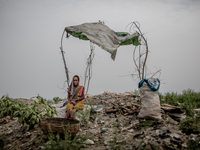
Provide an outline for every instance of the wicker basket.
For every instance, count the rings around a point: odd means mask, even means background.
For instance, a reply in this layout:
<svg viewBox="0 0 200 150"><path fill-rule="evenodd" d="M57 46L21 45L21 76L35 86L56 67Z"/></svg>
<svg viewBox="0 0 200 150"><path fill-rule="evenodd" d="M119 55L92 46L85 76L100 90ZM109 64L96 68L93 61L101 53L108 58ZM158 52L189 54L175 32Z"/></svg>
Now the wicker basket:
<svg viewBox="0 0 200 150"><path fill-rule="evenodd" d="M80 126L80 121L79 121L75 119L67 118L69 119L63 118L47 118L43 120L41 120L40 125L40 126L45 134L48 134L48 132L51 132L56 135L59 134L62 139L65 135L64 131L65 130L66 131L71 134L71 136L72 138L76 136L76 135L79 130ZM64 130L63 131L63 126L64 128Z"/></svg>

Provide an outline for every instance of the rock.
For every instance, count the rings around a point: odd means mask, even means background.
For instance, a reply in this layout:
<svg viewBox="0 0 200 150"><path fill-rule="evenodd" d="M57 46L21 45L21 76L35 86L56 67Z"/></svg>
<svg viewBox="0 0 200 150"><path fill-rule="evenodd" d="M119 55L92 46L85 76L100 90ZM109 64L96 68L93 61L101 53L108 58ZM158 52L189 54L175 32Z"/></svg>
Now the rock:
<svg viewBox="0 0 200 150"><path fill-rule="evenodd" d="M168 113L169 116L173 119L179 122L186 118L186 117L187 116L182 113Z"/></svg>
<svg viewBox="0 0 200 150"><path fill-rule="evenodd" d="M131 129L127 131L130 133L135 132L133 131L135 130Z"/></svg>
<svg viewBox="0 0 200 150"><path fill-rule="evenodd" d="M187 148L187 144L185 142L184 144L183 142L182 147Z"/></svg>
<svg viewBox="0 0 200 150"><path fill-rule="evenodd" d="M89 139L88 139L82 143L85 143L83 144L89 145L93 145L94 143L95 142Z"/></svg>
<svg viewBox="0 0 200 150"><path fill-rule="evenodd" d="M39 126L40 125L36 124L34 125L34 129L38 128Z"/></svg>
<svg viewBox="0 0 200 150"><path fill-rule="evenodd" d="M122 127L122 131L125 131L132 128L138 124L139 124L139 120L137 120L133 122L130 126L123 128Z"/></svg>
<svg viewBox="0 0 200 150"><path fill-rule="evenodd" d="M169 116L167 116L167 120L166 118L167 122L169 122L175 125L176 125L180 124Z"/></svg>
<svg viewBox="0 0 200 150"><path fill-rule="evenodd" d="M108 146L108 142L106 141L104 141L104 146Z"/></svg>
<svg viewBox="0 0 200 150"><path fill-rule="evenodd" d="M164 129L166 133L171 133L170 128L164 128L163 131Z"/></svg>
<svg viewBox="0 0 200 150"><path fill-rule="evenodd" d="M150 144L152 149L154 150L160 150L160 148L158 149L158 143L152 140L148 142L150 143L148 144Z"/></svg>
<svg viewBox="0 0 200 150"><path fill-rule="evenodd" d="M100 132L96 129L90 129L89 132L94 135L96 135Z"/></svg>
<svg viewBox="0 0 200 150"><path fill-rule="evenodd" d="M164 131L160 130L159 133L160 138L161 137L165 137L166 133L164 129Z"/></svg>
<svg viewBox="0 0 200 150"><path fill-rule="evenodd" d="M164 138L164 142L165 142L169 144L170 144L170 138L166 138L165 140Z"/></svg>
<svg viewBox="0 0 200 150"><path fill-rule="evenodd" d="M98 120L98 124L103 124L105 122L102 120Z"/></svg>
<svg viewBox="0 0 200 150"><path fill-rule="evenodd" d="M116 144L123 143L123 140L119 140L115 142L118 143Z"/></svg>
<svg viewBox="0 0 200 150"><path fill-rule="evenodd" d="M37 137L37 135L33 135L30 140L30 142L36 141L35 140Z"/></svg>
<svg viewBox="0 0 200 150"><path fill-rule="evenodd" d="M104 128L102 128L101 133L111 133L109 131Z"/></svg>
<svg viewBox="0 0 200 150"><path fill-rule="evenodd" d="M189 140L194 141L196 140L197 136L198 135L192 134L190 134L189 139Z"/></svg>
<svg viewBox="0 0 200 150"><path fill-rule="evenodd" d="M162 108L165 112L176 113L183 113L180 106L173 106L168 104L164 104L162 105L167 105L167 107L161 107L161 110Z"/></svg>
<svg viewBox="0 0 200 150"><path fill-rule="evenodd" d="M134 140L132 144L133 148L134 149L138 149L141 144L142 140Z"/></svg>
<svg viewBox="0 0 200 150"><path fill-rule="evenodd" d="M178 146L177 148L181 148L182 146L181 141L180 140L176 140L173 138L169 141L172 141L170 142Z"/></svg>
<svg viewBox="0 0 200 150"><path fill-rule="evenodd" d="M46 145L50 145L52 143L49 141L44 144Z"/></svg>
<svg viewBox="0 0 200 150"><path fill-rule="evenodd" d="M156 130L153 135L155 136L159 136L159 130Z"/></svg>
<svg viewBox="0 0 200 150"><path fill-rule="evenodd" d="M145 134L144 136L144 132L139 132L141 133L135 133L133 136L133 138L144 138Z"/></svg>
<svg viewBox="0 0 200 150"><path fill-rule="evenodd" d="M98 142L99 140L98 136L97 138L96 136L94 139L95 142Z"/></svg>
<svg viewBox="0 0 200 150"><path fill-rule="evenodd" d="M29 130L30 126L31 125L25 124L22 126L21 125L20 131L23 132L27 132Z"/></svg>
<svg viewBox="0 0 200 150"><path fill-rule="evenodd" d="M4 146L4 149L11 149L12 145L11 144L7 144L9 145Z"/></svg>
<svg viewBox="0 0 200 150"><path fill-rule="evenodd" d="M10 116L6 116L8 117L5 117L1 119L0 120L0 124L5 124L9 122L10 120Z"/></svg>
<svg viewBox="0 0 200 150"><path fill-rule="evenodd" d="M145 150L152 150L151 146L148 144L147 146L146 144Z"/></svg>
<svg viewBox="0 0 200 150"><path fill-rule="evenodd" d="M26 132L24 136L27 138L28 137L30 137L31 133L30 132Z"/></svg>
<svg viewBox="0 0 200 150"><path fill-rule="evenodd" d="M25 147L27 147L32 144L28 142L26 143L25 143L19 146L21 148L25 149Z"/></svg>
<svg viewBox="0 0 200 150"><path fill-rule="evenodd" d="M5 135L9 135L14 132L13 131L13 130L9 129L11 130L8 130L5 134Z"/></svg>
<svg viewBox="0 0 200 150"><path fill-rule="evenodd" d="M200 110L200 108L196 109L193 110L199 112Z"/></svg>
<svg viewBox="0 0 200 150"><path fill-rule="evenodd" d="M165 140L163 141L164 147L165 147L171 150L176 150L176 147L172 144L169 142Z"/></svg>
<svg viewBox="0 0 200 150"><path fill-rule="evenodd" d="M177 139L175 140L180 140L180 135L176 133L172 133L174 134L170 134L171 137Z"/></svg>
<svg viewBox="0 0 200 150"><path fill-rule="evenodd" d="M38 150L42 150L46 148L44 146L40 146L39 145Z"/></svg>

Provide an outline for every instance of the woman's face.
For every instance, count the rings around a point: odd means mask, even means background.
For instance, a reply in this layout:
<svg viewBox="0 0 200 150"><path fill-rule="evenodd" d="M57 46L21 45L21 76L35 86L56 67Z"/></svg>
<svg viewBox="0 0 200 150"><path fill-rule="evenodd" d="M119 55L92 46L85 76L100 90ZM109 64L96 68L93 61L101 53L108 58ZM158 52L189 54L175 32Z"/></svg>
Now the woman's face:
<svg viewBox="0 0 200 150"><path fill-rule="evenodd" d="M73 79L73 83L76 87L77 86L79 82L77 77L74 77Z"/></svg>

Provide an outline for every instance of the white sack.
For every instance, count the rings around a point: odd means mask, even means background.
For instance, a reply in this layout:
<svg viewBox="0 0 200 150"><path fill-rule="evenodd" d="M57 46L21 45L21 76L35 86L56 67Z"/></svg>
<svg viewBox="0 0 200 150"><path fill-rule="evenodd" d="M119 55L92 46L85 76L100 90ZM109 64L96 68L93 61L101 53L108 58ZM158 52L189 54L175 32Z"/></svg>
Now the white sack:
<svg viewBox="0 0 200 150"><path fill-rule="evenodd" d="M160 90L155 91L151 90L151 89L147 84L146 82L143 82L143 84L141 88L140 89L140 99L142 104L141 107L140 111L137 117L139 118L150 119L154 119L158 120L161 119L160 108L159 91Z"/></svg>

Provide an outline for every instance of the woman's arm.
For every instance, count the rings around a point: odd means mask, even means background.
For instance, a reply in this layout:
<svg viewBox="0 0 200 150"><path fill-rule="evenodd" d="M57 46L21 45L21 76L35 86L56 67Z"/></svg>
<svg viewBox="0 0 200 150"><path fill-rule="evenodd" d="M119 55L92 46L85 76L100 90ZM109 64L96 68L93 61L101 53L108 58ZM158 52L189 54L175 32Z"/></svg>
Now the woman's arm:
<svg viewBox="0 0 200 150"><path fill-rule="evenodd" d="M85 97L84 95L82 96L75 100L80 101L86 98Z"/></svg>

